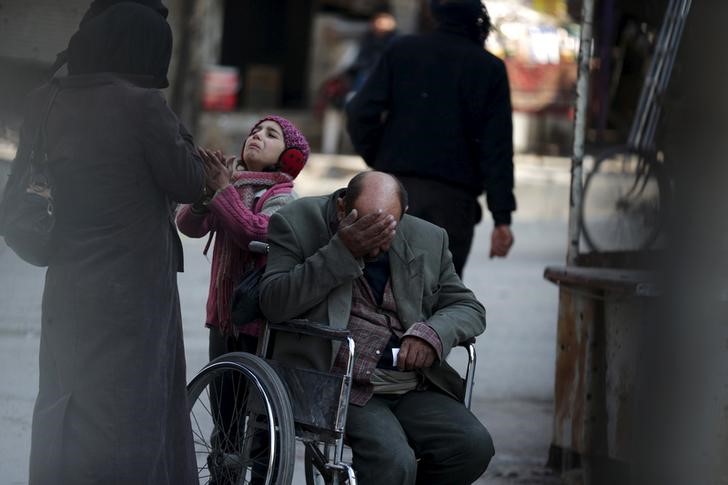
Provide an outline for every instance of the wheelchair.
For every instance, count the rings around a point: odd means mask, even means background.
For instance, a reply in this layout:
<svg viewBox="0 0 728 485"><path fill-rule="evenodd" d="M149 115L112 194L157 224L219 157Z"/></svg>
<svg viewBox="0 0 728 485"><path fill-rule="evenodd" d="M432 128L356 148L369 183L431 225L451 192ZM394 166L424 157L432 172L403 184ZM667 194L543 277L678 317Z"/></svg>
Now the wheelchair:
<svg viewBox="0 0 728 485"><path fill-rule="evenodd" d="M264 323L256 354L237 352L227 353L208 363L188 384L187 392L200 484L221 485L289 485L293 480L296 440L302 441L305 449L304 468L306 485L357 485L354 469L344 459L344 437L355 353L355 342L348 331L302 320L292 320L281 324ZM269 357L271 338L277 332L286 332L341 342L349 350L346 372L342 374L290 367ZM476 361L475 338L459 345L466 348L468 361L463 382L465 387L464 404L470 409Z"/></svg>
<svg viewBox="0 0 728 485"><path fill-rule="evenodd" d="M252 484L289 485L293 479L296 440L302 441L305 449L304 470L307 485L357 485L354 469L344 459L344 434L354 358L355 344L348 331L300 320L294 320L281 324L266 324L259 342L257 355L239 352L225 354L208 363L190 382L187 389L197 462L199 483L214 485L226 484L243 485ZM348 345L348 360L346 374L326 373L310 369L292 368L267 357L271 332L288 332L339 341ZM468 361L464 379L465 391L464 404L470 409L476 361L475 338L461 344L466 349Z"/></svg>

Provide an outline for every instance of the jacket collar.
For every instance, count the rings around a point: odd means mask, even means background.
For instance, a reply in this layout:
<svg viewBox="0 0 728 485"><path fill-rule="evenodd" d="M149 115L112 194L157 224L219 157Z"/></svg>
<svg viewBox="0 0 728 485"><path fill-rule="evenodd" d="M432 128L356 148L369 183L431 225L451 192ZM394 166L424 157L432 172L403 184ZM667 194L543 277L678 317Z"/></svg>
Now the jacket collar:
<svg viewBox="0 0 728 485"><path fill-rule="evenodd" d="M462 25L449 23L445 23L440 25L436 28L435 32L442 35L460 37L468 40L476 44L480 43L480 33L476 30L470 29Z"/></svg>
<svg viewBox="0 0 728 485"><path fill-rule="evenodd" d="M412 249L402 231L398 230L396 234L390 250L403 264L409 265L415 260L418 254ZM411 216L405 215L400 223L400 227L405 220L405 219Z"/></svg>
<svg viewBox="0 0 728 485"><path fill-rule="evenodd" d="M424 287L424 278L425 256L423 252L413 249L408 242L408 220L412 216L405 215L400 224L400 228L397 232L390 251L391 284L397 301L397 311L403 324L407 328L417 321L419 314L418 310L421 306Z"/></svg>

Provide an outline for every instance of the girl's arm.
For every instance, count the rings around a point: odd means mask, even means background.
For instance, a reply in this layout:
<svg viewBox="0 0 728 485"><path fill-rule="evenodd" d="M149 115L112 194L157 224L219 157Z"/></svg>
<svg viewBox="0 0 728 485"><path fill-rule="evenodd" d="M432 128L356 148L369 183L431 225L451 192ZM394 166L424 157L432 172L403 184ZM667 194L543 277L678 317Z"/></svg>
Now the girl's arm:
<svg viewBox="0 0 728 485"><path fill-rule="evenodd" d="M208 212L200 212L195 209L192 204L186 204L180 206L176 217L176 221L179 231L189 237L200 238L208 234L211 228L211 223L212 215Z"/></svg>
<svg viewBox="0 0 728 485"><path fill-rule="evenodd" d="M237 191L232 184L218 192L207 206L216 219L219 227L241 248L246 249L251 241L266 241L270 216L281 207L296 197L291 193L272 197L265 202L260 213L255 213L244 205Z"/></svg>

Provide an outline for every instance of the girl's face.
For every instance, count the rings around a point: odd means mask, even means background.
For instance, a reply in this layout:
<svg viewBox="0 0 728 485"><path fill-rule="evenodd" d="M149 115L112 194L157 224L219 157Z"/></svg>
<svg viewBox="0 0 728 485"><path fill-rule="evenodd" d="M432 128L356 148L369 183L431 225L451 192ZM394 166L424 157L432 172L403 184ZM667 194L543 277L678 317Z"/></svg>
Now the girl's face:
<svg viewBox="0 0 728 485"><path fill-rule="evenodd" d="M262 171L267 167L275 165L285 148L285 144L282 130L279 124L270 120L266 120L255 127L249 137L246 139L243 150L243 160L248 170L253 171Z"/></svg>

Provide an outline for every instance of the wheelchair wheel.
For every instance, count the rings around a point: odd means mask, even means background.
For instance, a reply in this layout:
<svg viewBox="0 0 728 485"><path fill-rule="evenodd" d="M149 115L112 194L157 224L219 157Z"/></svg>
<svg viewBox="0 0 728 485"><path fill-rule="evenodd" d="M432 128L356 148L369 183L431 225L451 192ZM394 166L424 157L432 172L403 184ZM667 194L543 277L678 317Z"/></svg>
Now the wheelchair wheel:
<svg viewBox="0 0 728 485"><path fill-rule="evenodd" d="M592 250L600 252L632 251L648 249L654 245L660 234L664 217L663 203L666 197L667 186L663 176L661 163L650 155L639 154L624 147L620 147L606 152L597 158L593 169L586 179L580 213L583 235L587 244Z"/></svg>
<svg viewBox="0 0 728 485"><path fill-rule="evenodd" d="M279 377L262 358L246 353L228 353L210 362L187 386L187 391L197 462L199 484L216 485L289 485L292 480L295 457L295 437L293 416L287 391Z"/></svg>

